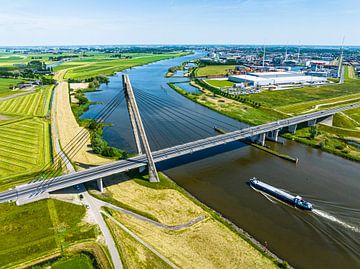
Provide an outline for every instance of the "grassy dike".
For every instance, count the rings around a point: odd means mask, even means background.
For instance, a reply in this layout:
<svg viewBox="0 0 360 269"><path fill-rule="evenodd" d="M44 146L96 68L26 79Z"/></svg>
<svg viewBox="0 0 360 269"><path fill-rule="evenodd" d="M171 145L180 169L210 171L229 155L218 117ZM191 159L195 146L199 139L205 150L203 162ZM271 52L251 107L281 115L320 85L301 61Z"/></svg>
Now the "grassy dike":
<svg viewBox="0 0 360 269"><path fill-rule="evenodd" d="M191 226L175 231L157 227L152 224L113 210L107 210L113 217L175 264L181 268L215 268L231 267L236 268L262 268L287 267L287 263L280 260L268 251L252 237L216 212L202 203L163 174L159 173L160 183L148 183L148 176L132 171L126 176L117 175L105 179L106 192L101 194L94 190L89 192L97 198L104 200L166 225L178 225L186 223L200 216L206 216L203 220ZM147 255L138 252L139 243L118 227L111 220L107 219L108 224L118 245L119 250L125 263L129 261L129 267L144 257L151 263L158 262L163 263L146 250Z"/></svg>

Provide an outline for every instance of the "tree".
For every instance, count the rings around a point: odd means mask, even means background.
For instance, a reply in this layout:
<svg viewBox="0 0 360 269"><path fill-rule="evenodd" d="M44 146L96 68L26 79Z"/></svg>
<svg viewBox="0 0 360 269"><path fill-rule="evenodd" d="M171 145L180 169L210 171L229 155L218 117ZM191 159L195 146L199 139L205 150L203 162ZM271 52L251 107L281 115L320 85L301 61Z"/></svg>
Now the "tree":
<svg viewBox="0 0 360 269"><path fill-rule="evenodd" d="M313 139L317 136L318 132L317 126L315 125L314 125L310 127L310 138Z"/></svg>

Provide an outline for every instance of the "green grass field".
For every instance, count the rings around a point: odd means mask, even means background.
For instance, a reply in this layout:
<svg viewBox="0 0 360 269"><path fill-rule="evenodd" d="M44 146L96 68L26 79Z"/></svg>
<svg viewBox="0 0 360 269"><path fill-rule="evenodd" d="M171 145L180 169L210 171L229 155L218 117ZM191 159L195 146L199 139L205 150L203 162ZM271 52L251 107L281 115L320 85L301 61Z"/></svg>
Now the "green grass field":
<svg viewBox="0 0 360 269"><path fill-rule="evenodd" d="M225 75L229 72L226 71L229 69L235 69L235 65L207 65L209 66L201 67L196 69L195 74L196 77L209 76L220 76Z"/></svg>
<svg viewBox="0 0 360 269"><path fill-rule="evenodd" d="M115 223L111 219L105 218L107 224L113 236L122 260L126 268L172 268L169 266L157 256L123 230Z"/></svg>
<svg viewBox="0 0 360 269"><path fill-rule="evenodd" d="M99 55L98 57L94 57L83 59L76 60L69 62L64 63L56 67L54 71L57 71L65 69L69 69L65 76L66 79L72 78L73 79L83 79L100 75L111 75L115 72L118 72L123 70L129 68L142 65L161 60L178 57L188 53L178 52L180 53L154 54L132 54L132 59L119 59L111 58L106 55Z"/></svg>
<svg viewBox="0 0 360 269"><path fill-rule="evenodd" d="M3 101L0 102L0 114L5 114L27 116L44 116L47 114L53 86L46 86L42 92L42 89L37 89L36 92L26 95Z"/></svg>
<svg viewBox="0 0 360 269"><path fill-rule="evenodd" d="M49 128L48 122L38 118L23 120L13 123L0 126L0 181L1 189L10 187L18 181L13 178L20 175L31 174L42 169L44 165L50 161Z"/></svg>
<svg viewBox="0 0 360 269"><path fill-rule="evenodd" d="M22 91L13 91L8 87L12 86L15 86L23 80L19 79L16 79L0 78L0 97L2 97L17 93L22 92Z"/></svg>
<svg viewBox="0 0 360 269"><path fill-rule="evenodd" d="M356 109L348 110L343 113L350 117L358 123L360 123L360 109L358 108Z"/></svg>
<svg viewBox="0 0 360 269"><path fill-rule="evenodd" d="M83 254L78 254L68 257L66 257L52 264L51 267L53 269L92 269L94 268L92 264L91 260L87 255Z"/></svg>
<svg viewBox="0 0 360 269"><path fill-rule="evenodd" d="M220 87L218 88L225 87L230 87L234 85L234 83L230 81L226 80L205 80L205 82L215 87Z"/></svg>
<svg viewBox="0 0 360 269"><path fill-rule="evenodd" d="M55 200L43 200L41 201L19 207L14 204L0 204L0 239L0 268L7 268L11 266L22 262L31 260L59 249L61 245L64 247L76 241L88 238L95 238L96 232L94 227L87 224L80 224L85 212L85 208L81 206L67 203Z"/></svg>
<svg viewBox="0 0 360 269"><path fill-rule="evenodd" d="M315 108L315 106L319 106L319 109L324 109L360 101L360 80L347 78L344 84L338 84L315 87L307 87L295 89L278 91L266 91L248 96L248 98L263 105L270 108L275 108L285 113L295 114L299 114Z"/></svg>

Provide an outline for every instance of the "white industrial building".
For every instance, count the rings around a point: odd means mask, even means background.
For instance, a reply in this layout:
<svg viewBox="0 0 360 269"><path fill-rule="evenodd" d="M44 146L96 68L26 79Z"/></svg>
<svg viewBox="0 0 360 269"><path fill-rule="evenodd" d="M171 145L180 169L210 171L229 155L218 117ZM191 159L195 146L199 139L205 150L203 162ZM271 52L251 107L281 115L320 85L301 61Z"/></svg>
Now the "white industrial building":
<svg viewBox="0 0 360 269"><path fill-rule="evenodd" d="M250 73L247 75L234 75L229 77L229 80L236 83L243 83L246 87L246 85L251 86L259 86L282 85L305 84L319 84L326 83L327 81L326 77L307 76L302 73L294 72L256 72L254 73Z"/></svg>

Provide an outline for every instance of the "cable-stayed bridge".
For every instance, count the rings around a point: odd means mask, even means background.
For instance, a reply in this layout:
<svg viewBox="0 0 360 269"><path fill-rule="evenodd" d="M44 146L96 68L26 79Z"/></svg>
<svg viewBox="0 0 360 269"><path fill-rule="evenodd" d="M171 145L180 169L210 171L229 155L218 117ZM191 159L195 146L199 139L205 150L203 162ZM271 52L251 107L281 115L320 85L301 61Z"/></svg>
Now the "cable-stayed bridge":
<svg viewBox="0 0 360 269"><path fill-rule="evenodd" d="M304 123L308 126L311 126L322 120L332 117L336 113L346 110L360 107L360 103L345 106L333 109L325 110L312 113L289 118L261 125L236 130L223 134L199 139L195 141L189 142L155 151L151 151L145 129L146 123L142 120L132 87L128 77L124 74L123 78L125 95L125 99L120 101L118 97L114 98L103 110L99 112L95 119L98 123L104 121L121 102L126 100L128 108L130 120L134 133L138 156L113 162L102 166L94 167L73 173L57 176L59 171L49 169L52 164L44 170L44 174L41 177L26 184L20 185L7 191L0 193L0 202L33 200L47 193L73 186L78 184L96 180L100 183L100 187L102 190L102 178L111 175L142 167L148 167L150 177L150 181L154 182L158 181L155 163L218 146L235 141L248 138L255 140L261 144L265 144L265 139L268 138L277 141L279 132L282 129L287 128L289 132L295 132L298 125ZM191 118L195 120L194 115L192 111L178 111L178 113L171 116L170 112L176 112L177 108L171 105L165 103L161 103L163 110L168 113L168 117L182 117L185 120ZM69 157L76 152L79 147L78 143L71 143L63 148ZM140 102L146 100L152 105L156 104L157 100L148 95L139 96ZM198 124L200 129L207 124L204 119L198 116L198 123L192 122L193 125ZM86 137L86 133L80 133L76 136L80 139ZM54 161L61 160L61 156L55 156ZM230 123L223 122L229 126Z"/></svg>

